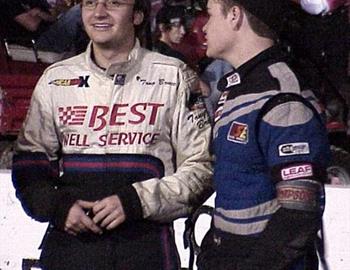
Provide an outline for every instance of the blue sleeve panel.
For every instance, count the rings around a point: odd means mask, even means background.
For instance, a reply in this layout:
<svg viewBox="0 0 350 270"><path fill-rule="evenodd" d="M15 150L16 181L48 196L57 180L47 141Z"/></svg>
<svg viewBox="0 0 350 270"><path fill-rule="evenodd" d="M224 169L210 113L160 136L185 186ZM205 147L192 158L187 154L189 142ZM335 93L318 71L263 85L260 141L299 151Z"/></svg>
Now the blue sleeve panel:
<svg viewBox="0 0 350 270"><path fill-rule="evenodd" d="M323 207L322 199L324 195L323 186L326 176L325 169L330 158L330 154L326 131L320 117L311 109L302 102L295 100L288 100L288 102L277 104L263 116L259 130L259 142L273 181L275 182L277 191L277 199L282 207L273 215L266 228L259 236L256 244L252 249L250 256L238 264L238 269L243 270L260 270L287 269L299 257L303 256L305 249L313 239L320 227Z"/></svg>

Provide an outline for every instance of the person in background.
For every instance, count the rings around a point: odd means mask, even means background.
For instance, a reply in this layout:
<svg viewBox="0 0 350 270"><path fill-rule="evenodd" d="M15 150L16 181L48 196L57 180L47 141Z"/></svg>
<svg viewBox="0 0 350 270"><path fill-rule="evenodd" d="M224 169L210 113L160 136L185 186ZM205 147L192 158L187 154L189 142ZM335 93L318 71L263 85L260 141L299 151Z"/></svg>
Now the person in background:
<svg viewBox="0 0 350 270"><path fill-rule="evenodd" d="M218 59L214 59L204 70L200 77L205 84L209 86L208 95L204 99L205 104L212 123L214 123L215 116L215 112L217 109L219 98L220 100L221 92L217 89L217 85L219 81L225 74L229 73L233 69L231 65L227 62L223 60Z"/></svg>
<svg viewBox="0 0 350 270"><path fill-rule="evenodd" d="M185 18L186 18L185 7L181 5L171 6L166 5L161 8L157 14L156 19L158 32L157 30L155 34L156 38L155 44L154 42L153 50L165 55L173 57L178 59L182 61L187 64L190 68L198 73L197 68L188 61L189 59L176 48L182 43L185 33L186 33L185 28L186 23ZM209 86L201 80L198 81L198 86L193 93L195 95L201 99L209 95ZM190 48L195 54L195 47ZM204 104L201 100L200 104L204 106Z"/></svg>
<svg viewBox="0 0 350 270"><path fill-rule="evenodd" d="M12 0L10 1L0 1L0 20L2 25L4 38L19 44L27 46L32 46L32 40L35 40L35 47L40 50L46 51L50 51L58 53L71 52L80 52L82 46L86 49L88 39L82 26L80 5L78 4L55 16L51 12L51 7L46 0Z"/></svg>
<svg viewBox="0 0 350 270"><path fill-rule="evenodd" d="M186 32L185 29L185 7L180 5L176 6L164 5L158 12L156 16L156 23L155 40L153 50L165 55L177 58L181 60L186 63L188 61L183 54L179 51L174 48L175 44L180 44L182 41Z"/></svg>
<svg viewBox="0 0 350 270"><path fill-rule="evenodd" d="M147 24L150 3L146 0L104 0L82 0L82 17L85 28L91 40L86 52L51 66L46 70L36 86L24 125L19 135L14 154L12 175L16 193L28 215L39 221L50 223L49 231L44 237L40 260L42 269L56 270L117 269L139 270L145 267L152 269L180 269L172 225L173 219L186 216L206 199L211 191L211 157L208 150L211 134L210 124L205 110L192 97L192 91L198 84L198 77L182 61L142 48L136 36L142 36L143 26Z"/></svg>
<svg viewBox="0 0 350 270"><path fill-rule="evenodd" d="M186 19L186 28L187 30L182 41L178 44L174 44L174 48L182 53L185 57L189 65L201 75L206 66L213 60L207 57L206 56L206 43L205 36L202 29L206 22L208 16L206 12L201 10L192 11L196 8L189 9L191 10L186 10L187 14Z"/></svg>
<svg viewBox="0 0 350 270"><path fill-rule="evenodd" d="M214 173L214 184L216 192L215 205L211 227L201 244L201 252L197 259L198 270L212 269L257 270L318 269L313 244L320 226L324 207L324 184L327 180L326 168L329 161L330 153L323 113L307 79L308 74L300 73L298 67L291 65L291 58L275 43L286 11L285 1L275 0L209 0L207 4L209 19L203 29L207 39L207 56L225 60L235 69L219 80L218 88L222 93L216 113L215 124L213 131Z"/></svg>

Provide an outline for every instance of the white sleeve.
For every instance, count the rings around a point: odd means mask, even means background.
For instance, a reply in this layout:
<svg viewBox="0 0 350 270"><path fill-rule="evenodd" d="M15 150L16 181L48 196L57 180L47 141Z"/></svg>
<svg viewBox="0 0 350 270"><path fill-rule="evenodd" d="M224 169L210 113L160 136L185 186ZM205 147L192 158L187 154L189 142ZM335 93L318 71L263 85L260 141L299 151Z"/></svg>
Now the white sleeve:
<svg viewBox="0 0 350 270"><path fill-rule="evenodd" d="M146 181L134 183L133 186L136 190L140 199L144 218L165 222L170 221L174 219L188 214L196 207L203 203L210 194L212 190L212 158L209 152L209 147L211 136L211 128L208 116L204 107L198 106L190 106L189 103L191 90L196 85L198 78L190 72L185 72L181 71L177 103L172 122L172 143L175 153L177 169L174 174L158 179L154 178Z"/></svg>

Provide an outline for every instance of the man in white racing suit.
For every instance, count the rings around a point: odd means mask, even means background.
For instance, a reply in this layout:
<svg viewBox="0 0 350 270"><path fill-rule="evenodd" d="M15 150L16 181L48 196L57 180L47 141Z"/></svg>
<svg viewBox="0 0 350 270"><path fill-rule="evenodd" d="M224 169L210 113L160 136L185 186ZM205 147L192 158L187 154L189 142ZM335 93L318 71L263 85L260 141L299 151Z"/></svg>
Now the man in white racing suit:
<svg viewBox="0 0 350 270"><path fill-rule="evenodd" d="M178 269L178 258L171 223L173 219L189 214L191 210L205 200L211 188L211 159L208 149L210 137L210 123L202 102L192 97L191 92L197 89L198 78L182 61L142 49L134 32L139 30L150 12L148 0L97 1L93 0L82 0L82 18L91 42L85 53L53 65L46 70L35 88L28 114L16 145L13 163L13 182L18 196L26 213L38 221L51 223L42 245L41 264L42 269L109 269L140 269L146 266L150 269Z"/></svg>

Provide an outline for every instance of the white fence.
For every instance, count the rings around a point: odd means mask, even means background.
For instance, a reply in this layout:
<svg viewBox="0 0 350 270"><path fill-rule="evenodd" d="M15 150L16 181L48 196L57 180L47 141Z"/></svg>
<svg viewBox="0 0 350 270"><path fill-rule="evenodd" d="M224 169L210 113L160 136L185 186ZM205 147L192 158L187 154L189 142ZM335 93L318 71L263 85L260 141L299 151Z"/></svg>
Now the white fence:
<svg viewBox="0 0 350 270"><path fill-rule="evenodd" d="M38 249L43 235L48 224L38 223L25 215L18 200L16 199L14 189L11 182L11 176L10 171L0 171L0 270L21 270L22 259L25 258L33 259L38 258L40 253ZM327 186L326 189L327 200L324 218L324 222L326 245L325 255L328 263L329 270L350 270L350 188L346 188L333 186ZM184 249L182 239L184 224L184 219L177 219L175 223L176 240L178 247L183 267L187 267L188 263L189 251ZM200 217L196 226L196 234L200 240L209 227L210 219L208 216L204 215ZM213 205L213 195L206 204Z"/></svg>

